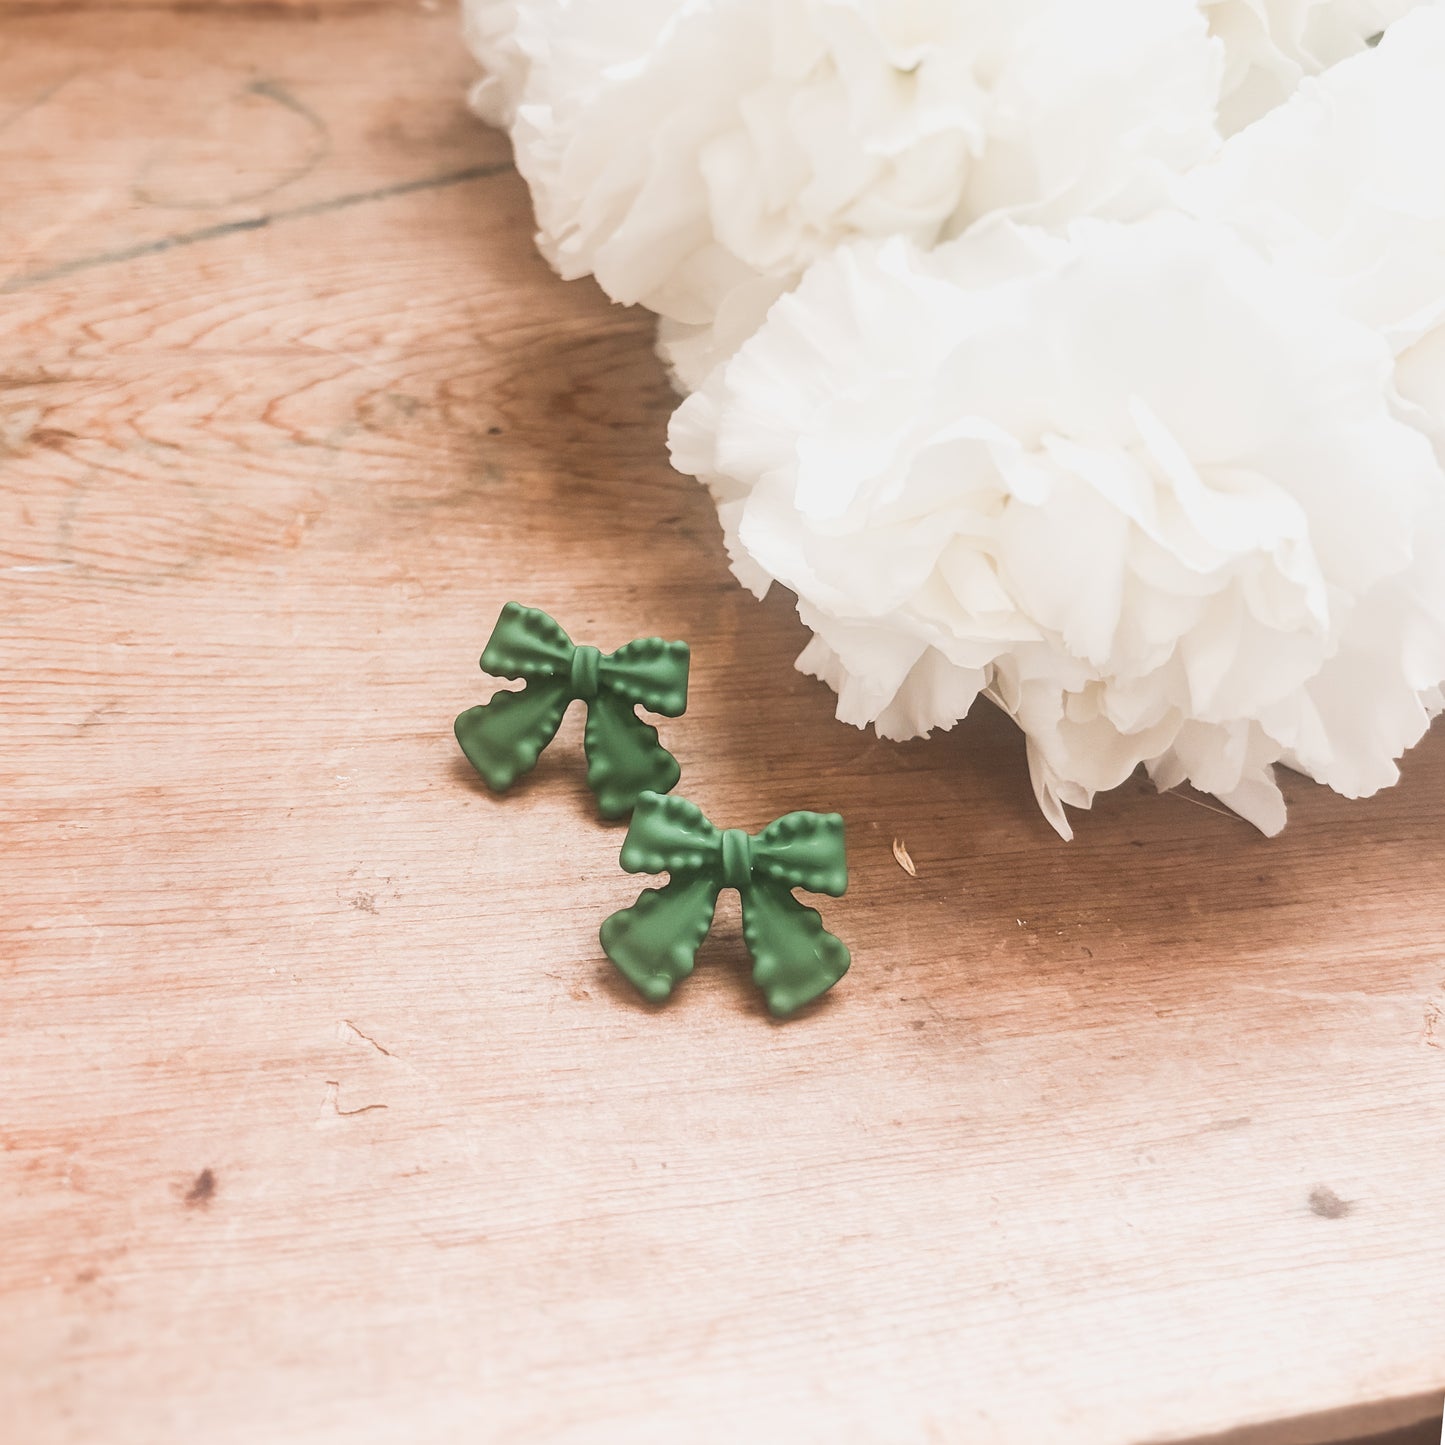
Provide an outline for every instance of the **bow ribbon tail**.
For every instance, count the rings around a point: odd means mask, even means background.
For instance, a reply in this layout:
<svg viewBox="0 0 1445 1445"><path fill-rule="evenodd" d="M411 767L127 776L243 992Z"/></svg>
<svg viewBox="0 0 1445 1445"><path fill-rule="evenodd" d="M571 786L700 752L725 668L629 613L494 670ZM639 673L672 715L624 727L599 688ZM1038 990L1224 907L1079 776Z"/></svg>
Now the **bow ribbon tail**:
<svg viewBox="0 0 1445 1445"><path fill-rule="evenodd" d="M744 939L754 963L753 980L763 992L771 1013L784 1018L830 989L849 970L850 954L843 942L823 927L820 913L796 899L786 882L756 875L740 891Z"/></svg>
<svg viewBox="0 0 1445 1445"><path fill-rule="evenodd" d="M696 873L673 879L662 887L644 891L633 906L610 915L600 927L601 946L617 968L649 1001L660 1002L669 996L676 984L692 972L696 954L711 926L720 885L705 873Z"/></svg>
<svg viewBox="0 0 1445 1445"><path fill-rule="evenodd" d="M555 736L572 696L566 681L548 678L532 680L522 691L498 693L490 702L467 709L457 717L453 729L464 754L491 789L505 791L518 777L534 768L542 751Z"/></svg>
<svg viewBox="0 0 1445 1445"><path fill-rule="evenodd" d="M679 781L681 769L675 757L660 744L658 730L638 717L631 702L605 689L590 701L583 742L588 762L587 782L596 797L600 814L606 818L619 818L631 812L643 791L667 794Z"/></svg>

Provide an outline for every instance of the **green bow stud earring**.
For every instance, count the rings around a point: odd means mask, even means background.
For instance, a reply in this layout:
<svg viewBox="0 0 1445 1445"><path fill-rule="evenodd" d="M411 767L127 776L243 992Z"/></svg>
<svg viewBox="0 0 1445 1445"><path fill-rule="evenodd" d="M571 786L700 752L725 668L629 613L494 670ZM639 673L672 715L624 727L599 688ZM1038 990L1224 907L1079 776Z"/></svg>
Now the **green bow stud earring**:
<svg viewBox="0 0 1445 1445"><path fill-rule="evenodd" d="M610 916L600 928L602 947L619 970L652 1002L662 1001L693 968L697 950L709 931L720 890L736 888L741 898L744 940L754 963L753 977L773 1014L784 1018L823 993L841 978L851 963L847 946L823 928L820 913L792 897L794 888L841 897L848 885L842 817L799 811L781 817L754 836L737 829L719 830L691 802L646 791L639 797L620 856L621 867L629 873L670 873L669 883L643 892L635 904Z"/></svg>
<svg viewBox="0 0 1445 1445"><path fill-rule="evenodd" d="M672 718L685 712L690 654L687 643L648 638L632 641L606 657L595 647L573 644L564 630L546 613L510 601L504 606L480 660L481 669L496 676L526 681L522 691L500 693L487 703L463 711L455 721L455 734L464 753L490 788L502 792L532 767L555 735L570 702L581 699L588 706L584 741L588 780L603 818L625 817L644 790L663 794L676 785L681 773L677 760L660 744L657 729L636 716L637 706Z"/></svg>

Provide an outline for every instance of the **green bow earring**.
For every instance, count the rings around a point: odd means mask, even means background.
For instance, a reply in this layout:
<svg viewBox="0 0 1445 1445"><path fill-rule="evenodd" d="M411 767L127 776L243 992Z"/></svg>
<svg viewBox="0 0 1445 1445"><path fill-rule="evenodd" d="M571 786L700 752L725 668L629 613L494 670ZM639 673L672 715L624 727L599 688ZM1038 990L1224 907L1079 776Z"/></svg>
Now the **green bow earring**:
<svg viewBox="0 0 1445 1445"><path fill-rule="evenodd" d="M828 990L847 971L851 959L845 944L823 928L820 914L792 896L794 887L840 897L846 890L847 876L842 817L836 814L790 812L753 836L736 829L718 830L692 802L645 792L639 797L621 853L620 866L629 873L670 873L669 883L644 892L633 906L611 915L599 930L603 949L622 973L651 1001L661 1001L692 971L697 950L710 929L718 895L724 887L736 888L741 898L744 939L754 963L753 977L773 1014L785 1017Z"/></svg>
<svg viewBox="0 0 1445 1445"><path fill-rule="evenodd" d="M569 703L580 699L588 705L584 738L588 782L606 819L626 816L643 790L665 794L679 781L680 765L659 742L657 729L636 716L636 706L673 718L685 712L690 655L687 643L641 638L604 657L595 647L573 644L564 630L546 613L510 602L503 609L479 662L488 674L527 682L521 691L500 693L489 702L466 710L455 719L455 734L464 753L490 788L502 792L533 766L556 733Z"/></svg>

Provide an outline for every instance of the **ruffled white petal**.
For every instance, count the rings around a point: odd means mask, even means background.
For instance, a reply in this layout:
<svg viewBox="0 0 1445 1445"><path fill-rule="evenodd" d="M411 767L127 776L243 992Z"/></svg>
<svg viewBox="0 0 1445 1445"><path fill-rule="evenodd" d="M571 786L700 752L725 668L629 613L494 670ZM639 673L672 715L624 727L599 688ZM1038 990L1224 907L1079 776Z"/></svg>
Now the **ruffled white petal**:
<svg viewBox="0 0 1445 1445"><path fill-rule="evenodd" d="M476 113L490 124L504 127L511 126L530 65L529 56L519 31L523 24L522 12L528 0L463 0L463 30L465 41L484 72L471 89L468 100Z"/></svg>
<svg viewBox="0 0 1445 1445"><path fill-rule="evenodd" d="M1372 40L1423 0L1202 0L1213 33L1223 42L1228 57L1220 119L1227 134L1241 129L1286 99L1301 81L1366 48Z"/></svg>

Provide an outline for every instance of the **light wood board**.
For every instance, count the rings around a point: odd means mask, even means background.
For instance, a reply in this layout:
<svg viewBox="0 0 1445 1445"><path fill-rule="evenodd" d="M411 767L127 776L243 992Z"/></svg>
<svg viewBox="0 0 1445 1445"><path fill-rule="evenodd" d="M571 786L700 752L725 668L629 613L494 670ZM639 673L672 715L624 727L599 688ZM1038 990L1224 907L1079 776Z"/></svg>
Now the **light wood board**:
<svg viewBox="0 0 1445 1445"><path fill-rule="evenodd" d="M0 1420L14 1445L826 1442L1120 1445L1211 1436L1313 1442L1422 1417L1445 1392L1445 729L1415 750L1395 791L1355 804L1291 779L1291 826L1273 842L1195 800L1132 784L1103 799L1064 846L1035 811L1018 733L988 710L932 742L892 746L833 721L831 693L790 669L806 635L781 594L759 605L729 578L708 497L666 465L667 388L642 317L553 277L531 248L529 203L504 144L462 108L470 67L449 11L405 6L8 6L0 7ZM755 828L788 808L840 809L849 821L853 888L824 915L855 951L851 975L806 1018L775 1025L754 997L732 908L671 1006L652 1011L617 980L595 941L599 921L638 892L615 865L622 831L591 820L575 715L530 782L495 800L456 754L451 717L489 692L475 659L506 599L535 603L604 648L652 631L694 644L691 710L664 733L685 764L684 791L721 823Z"/></svg>

